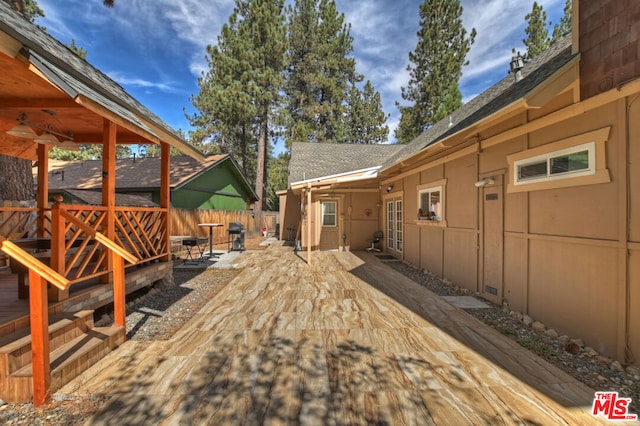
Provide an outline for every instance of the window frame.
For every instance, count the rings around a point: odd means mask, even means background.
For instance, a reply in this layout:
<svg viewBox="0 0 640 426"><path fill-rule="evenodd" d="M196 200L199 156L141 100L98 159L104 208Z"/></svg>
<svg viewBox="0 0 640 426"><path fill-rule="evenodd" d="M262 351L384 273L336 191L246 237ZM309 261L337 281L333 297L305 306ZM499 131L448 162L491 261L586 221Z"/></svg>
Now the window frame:
<svg viewBox="0 0 640 426"><path fill-rule="evenodd" d="M536 156L514 161L514 185L526 185L535 182L539 182L590 175L595 174L595 142L591 141L586 143ZM553 173L551 167L551 162L553 159L581 152L587 151L588 164L588 168L573 171L569 171L558 173ZM520 171L522 167L544 162L546 165L546 173L543 175L524 178L520 178Z"/></svg>
<svg viewBox="0 0 640 426"><path fill-rule="evenodd" d="M611 126L562 139L506 156L509 167L509 178L507 184L507 193L514 193L563 188L612 182L609 172L606 166L606 143L610 134ZM588 169L551 174L549 168L549 160L585 150L588 150L589 165ZM545 176L522 179L518 179L520 167L533 164L541 161L547 161L547 172Z"/></svg>
<svg viewBox="0 0 640 426"><path fill-rule="evenodd" d="M438 218L437 220L431 219L426 219L426 216L419 216L419 211L415 213L417 217L416 223L420 224L442 226L446 226L446 189L447 179L444 179L428 183L417 186L417 203L418 209L422 211L422 207L421 203L423 194L439 192L440 194L440 214L435 214Z"/></svg>
<svg viewBox="0 0 640 426"><path fill-rule="evenodd" d="M337 201L322 201L321 204L321 221L322 227L337 227L338 225L337 210ZM333 204L334 206L334 210L331 214L326 214L325 209L325 204ZM330 217L333 216L333 224L325 224L325 217Z"/></svg>

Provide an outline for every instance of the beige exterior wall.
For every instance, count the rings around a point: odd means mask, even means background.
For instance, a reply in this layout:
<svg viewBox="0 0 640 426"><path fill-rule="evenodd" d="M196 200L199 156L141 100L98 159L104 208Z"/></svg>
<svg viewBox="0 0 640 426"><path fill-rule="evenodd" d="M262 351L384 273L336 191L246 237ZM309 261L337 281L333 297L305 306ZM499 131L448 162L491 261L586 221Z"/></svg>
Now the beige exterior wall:
<svg viewBox="0 0 640 426"><path fill-rule="evenodd" d="M300 227L300 197L289 190L279 195L280 201L280 208L279 212L280 222L280 240L288 240L291 233L291 239L295 241L299 225Z"/></svg>
<svg viewBox="0 0 640 426"><path fill-rule="evenodd" d="M356 193L352 192L344 193L344 202L343 213L345 218L344 225L344 234L347 236L346 241L347 250L363 250L371 245L369 240L372 240L374 232L379 231L379 219L383 212L380 200L380 195L378 191L375 192Z"/></svg>
<svg viewBox="0 0 640 426"><path fill-rule="evenodd" d="M491 301L507 304L513 310L525 313L563 334L580 338L600 352L624 361L625 345L640 359L640 213L640 107L625 98L598 107L553 125L544 126L504 142L461 157L432 167L425 163L416 166L416 173L405 173L400 180L386 180L382 186L393 185L393 192L400 191L404 204L404 248L402 256L405 262L430 271L470 290L480 292ZM510 173L507 156L538 147L553 151L554 143L602 128L610 128L604 151L610 183L582 184L579 177L566 187L508 192ZM445 179L445 226L417 220L418 186ZM511 116L491 128L482 129L482 133L489 137L524 123L530 123L568 105L572 98L564 93L543 109ZM476 188L475 181L492 176L497 182L484 188ZM488 282L499 287L496 295L488 294L486 286ZM484 199L490 191L499 203L490 205ZM503 229L498 236L489 235L490 229ZM498 267L498 272L490 276L489 270ZM631 142L627 155L627 132ZM627 156L630 166L627 173Z"/></svg>
<svg viewBox="0 0 640 426"><path fill-rule="evenodd" d="M381 203L380 192L376 189L351 190L343 191L337 190L325 191L321 190L312 190L312 201L307 215L302 221L303 249L307 249L307 242L311 241L311 250L322 249L343 249L343 235L346 237L344 250L363 250L370 246L370 241L373 237L374 232L380 229L380 217L384 213ZM338 226L334 230L337 234L337 246L331 246L331 242L326 239L327 235L323 234L321 209L323 201L337 201ZM311 229L310 240L308 236L309 230L307 220L311 220ZM303 199L306 200L306 195L302 195ZM332 234L331 240L335 239Z"/></svg>

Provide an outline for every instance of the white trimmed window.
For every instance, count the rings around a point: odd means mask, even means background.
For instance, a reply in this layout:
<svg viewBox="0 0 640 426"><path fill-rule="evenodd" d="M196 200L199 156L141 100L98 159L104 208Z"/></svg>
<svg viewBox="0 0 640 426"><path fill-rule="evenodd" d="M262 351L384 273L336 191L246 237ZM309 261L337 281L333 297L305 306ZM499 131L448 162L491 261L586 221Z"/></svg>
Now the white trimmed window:
<svg viewBox="0 0 640 426"><path fill-rule="evenodd" d="M606 142L609 137L610 127L600 129L581 134L506 156L509 167L509 179L507 187L507 193L535 191L604 183L612 181L606 165Z"/></svg>
<svg viewBox="0 0 640 426"><path fill-rule="evenodd" d="M334 201L326 201L322 203L322 225L325 226L333 227L337 226L337 203Z"/></svg>
<svg viewBox="0 0 640 426"><path fill-rule="evenodd" d="M434 187L419 192L419 215L421 219L434 220L438 221L442 220L442 187Z"/></svg>
<svg viewBox="0 0 640 426"><path fill-rule="evenodd" d="M418 210L417 215L419 220L426 220L436 222L444 222L445 218L444 206L444 202L446 179L443 180L422 185L417 187L418 193L418 198L417 202L418 206Z"/></svg>
<svg viewBox="0 0 640 426"><path fill-rule="evenodd" d="M538 156L517 161L514 162L515 172L515 185L527 184L526 183L581 176L590 175L595 173L595 142L588 143L565 149L552 152Z"/></svg>

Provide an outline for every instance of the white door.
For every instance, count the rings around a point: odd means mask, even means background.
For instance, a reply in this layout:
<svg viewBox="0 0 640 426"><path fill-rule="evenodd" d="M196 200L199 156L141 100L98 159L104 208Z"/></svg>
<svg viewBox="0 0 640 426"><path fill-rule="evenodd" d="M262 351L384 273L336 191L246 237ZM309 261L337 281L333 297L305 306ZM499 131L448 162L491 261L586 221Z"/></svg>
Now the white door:
<svg viewBox="0 0 640 426"><path fill-rule="evenodd" d="M386 217L387 231L386 229L387 237L387 251L393 254L401 255L403 247L403 221L402 217L403 213L403 204L401 199L387 200L387 213Z"/></svg>
<svg viewBox="0 0 640 426"><path fill-rule="evenodd" d="M320 219L322 224L319 245L321 250L337 250L340 245L340 233L338 216L339 208L338 200L323 200L321 203L321 215Z"/></svg>

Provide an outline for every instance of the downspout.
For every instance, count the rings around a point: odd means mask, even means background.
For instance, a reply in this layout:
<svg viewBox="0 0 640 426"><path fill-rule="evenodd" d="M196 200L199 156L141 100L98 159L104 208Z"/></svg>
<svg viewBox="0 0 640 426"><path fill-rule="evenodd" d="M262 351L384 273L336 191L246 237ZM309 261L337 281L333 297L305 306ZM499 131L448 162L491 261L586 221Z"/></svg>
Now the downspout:
<svg viewBox="0 0 640 426"><path fill-rule="evenodd" d="M629 258L630 258L629 242L631 237L630 221L632 216L631 205L631 192L630 147L630 141L631 137L630 132L630 115L631 108L634 102L639 99L640 95L636 95L638 96L627 102L625 110L626 117L625 118L625 159L626 199L625 242L625 281L625 307L624 330L624 361L626 365L634 364L637 360L632 351L630 345L631 335L630 337L631 317L631 283L630 276L631 270Z"/></svg>
<svg viewBox="0 0 640 426"><path fill-rule="evenodd" d="M311 203L312 198L311 195L312 189L310 181L307 185L307 206L306 210L307 218L307 263L311 265L311 234L312 230L310 213Z"/></svg>

